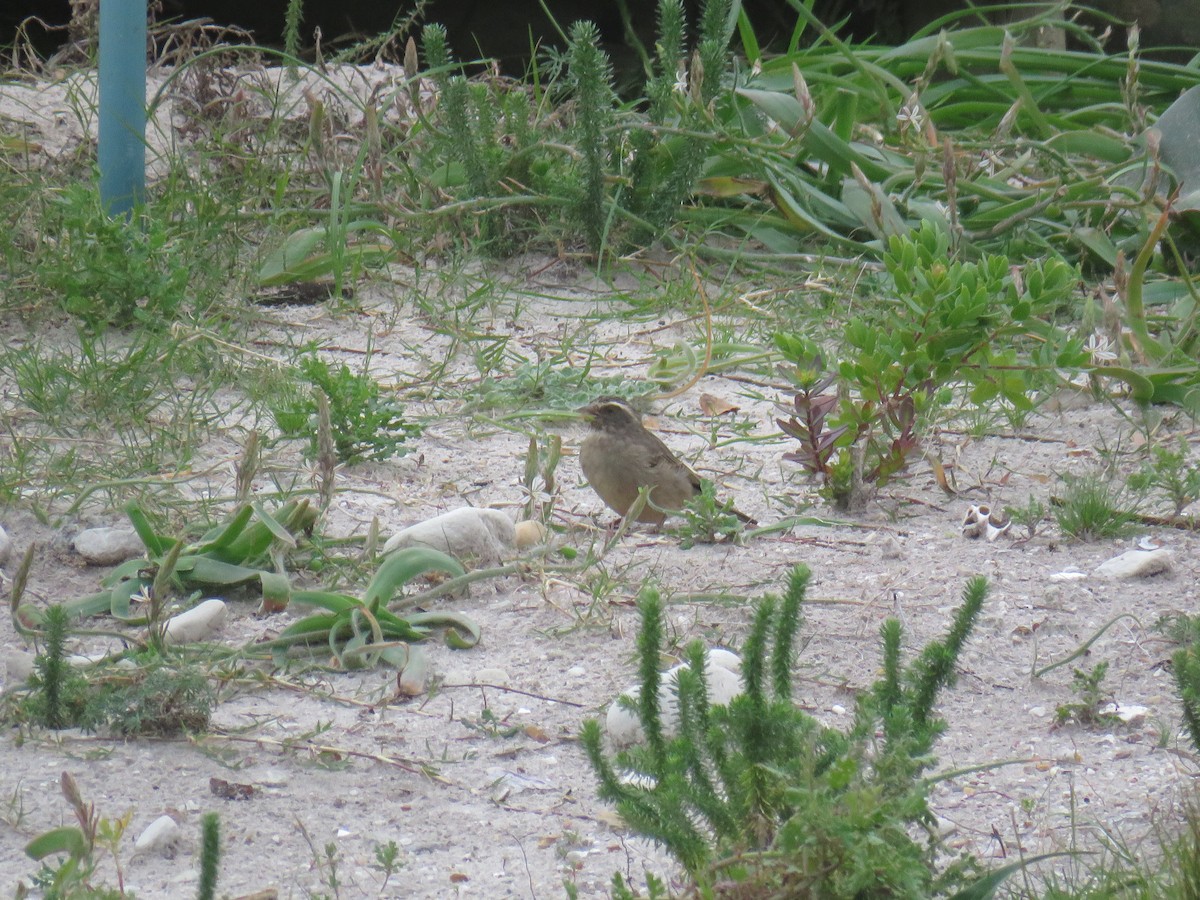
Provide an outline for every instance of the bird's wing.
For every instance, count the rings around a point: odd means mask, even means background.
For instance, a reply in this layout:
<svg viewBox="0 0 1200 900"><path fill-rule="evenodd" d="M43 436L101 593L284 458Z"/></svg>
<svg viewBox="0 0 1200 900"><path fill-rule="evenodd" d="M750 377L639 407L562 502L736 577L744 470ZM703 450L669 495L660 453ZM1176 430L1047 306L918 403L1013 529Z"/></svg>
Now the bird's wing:
<svg viewBox="0 0 1200 900"><path fill-rule="evenodd" d="M647 431L647 436L651 438L657 449L647 464L652 468L672 468L685 472L694 489L699 492L701 483L700 476L689 466L677 457L664 442L651 432Z"/></svg>

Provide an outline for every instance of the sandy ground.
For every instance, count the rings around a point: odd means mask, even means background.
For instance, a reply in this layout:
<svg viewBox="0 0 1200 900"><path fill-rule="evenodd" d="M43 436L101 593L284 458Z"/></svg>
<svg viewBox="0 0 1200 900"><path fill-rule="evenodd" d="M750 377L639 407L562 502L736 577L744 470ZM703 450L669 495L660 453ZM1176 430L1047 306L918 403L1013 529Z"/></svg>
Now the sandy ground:
<svg viewBox="0 0 1200 900"><path fill-rule="evenodd" d="M1135 428L1108 405L1084 403L1030 419L1019 433L931 435L924 450L953 465L959 495L946 495L921 459L861 515L843 524L805 525L736 545L682 547L672 533L630 532L590 572L566 576L531 564L526 574L474 585L468 597L443 603L479 621L484 639L471 651L429 645L439 686L423 698L396 698L394 672L282 674L275 686L223 688L210 733L191 741L116 741L92 735L9 732L0 737L0 878L9 890L37 870L21 849L32 837L72 817L57 788L60 772L70 771L101 816L132 815L121 857L125 888L142 897L190 896L197 881L199 818L217 810L225 837L219 892L233 896L274 888L281 897L558 897L571 881L582 896L603 896L613 872L672 871L660 852L623 832L603 803L576 739L580 725L633 683L636 590L654 583L668 596L671 638L738 647L751 619L748 599L782 586L790 567L802 561L814 570L794 693L804 708L830 725L849 725L856 695L878 675L879 627L889 615L902 620L909 654L942 633L969 577L984 574L992 583L984 614L960 661L960 680L939 705L949 727L936 749L940 772L994 765L938 783L932 797L949 846L994 861L1119 838L1133 847L1157 824L1175 824L1195 768L1166 661L1173 647L1153 628L1160 615L1196 610L1200 536L1176 529L1143 530L1174 551L1173 571L1146 580L1108 581L1091 575L1098 564L1131 547L1133 538L1085 543L1064 540L1049 522L1029 541L1015 531L993 543L964 539L959 525L970 504L1018 505L1061 489L1056 474L1083 469ZM338 494L319 526L328 537L362 535L377 516L385 533L464 504L518 511L528 438L465 413L470 391L454 390L451 399L412 401L413 412L435 417L407 456L343 469ZM654 405L662 439L765 525L800 512L835 519L794 466L779 459L788 447L772 421L784 389L734 372L704 378L680 396ZM654 350L697 338L696 322L681 314L616 318L624 303L617 289L553 259L520 259L503 266L500 293L475 328L503 337L530 360L586 323L591 337L569 352L576 365L600 347L593 373L642 378ZM373 375L385 384L405 383L450 341L405 300L402 275L359 292L366 316L333 315L316 306L265 310L264 340L301 333L359 366L370 336ZM86 568L65 549L69 535L85 524L122 524L119 513L93 509L82 519L42 526L24 509L7 509L0 519L16 546L5 577L30 541L40 544L29 590L44 602L93 591L103 571ZM1055 707L1073 700L1070 664L1036 679L1032 670L1068 656L1112 621L1077 666L1111 663L1106 685L1118 705L1147 708L1132 724L1102 729L1054 726ZM602 545L611 516L582 482L575 455L582 429L564 426L554 540L582 551ZM215 436L193 468L215 467L212 478L186 487L200 497L230 494L240 446L232 429ZM283 629L295 611L262 620L243 599L218 639L235 646ZM174 856L132 853L132 839L164 813L182 826ZM211 791L211 778L253 786L249 800L223 800ZM374 849L395 841L402 866L386 883ZM448 383L467 384L479 374L460 351L447 368ZM10 656L29 652L6 619L0 626L0 651ZM699 408L705 392L739 407L725 417L708 417ZM309 477L293 447L271 463ZM106 858L96 881L116 884L115 866ZM761 440L731 440L737 422ZM1055 581L1065 571L1087 577Z"/></svg>

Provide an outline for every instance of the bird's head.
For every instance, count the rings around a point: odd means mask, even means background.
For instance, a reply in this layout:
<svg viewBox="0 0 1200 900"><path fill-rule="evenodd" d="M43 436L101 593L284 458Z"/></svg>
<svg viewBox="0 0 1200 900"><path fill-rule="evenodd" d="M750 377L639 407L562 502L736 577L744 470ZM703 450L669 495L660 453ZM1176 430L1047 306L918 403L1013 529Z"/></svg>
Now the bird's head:
<svg viewBox="0 0 1200 900"><path fill-rule="evenodd" d="M578 408L577 412L583 415L593 429L604 431L617 431L641 427L641 416L623 399L611 396L603 396L582 407Z"/></svg>

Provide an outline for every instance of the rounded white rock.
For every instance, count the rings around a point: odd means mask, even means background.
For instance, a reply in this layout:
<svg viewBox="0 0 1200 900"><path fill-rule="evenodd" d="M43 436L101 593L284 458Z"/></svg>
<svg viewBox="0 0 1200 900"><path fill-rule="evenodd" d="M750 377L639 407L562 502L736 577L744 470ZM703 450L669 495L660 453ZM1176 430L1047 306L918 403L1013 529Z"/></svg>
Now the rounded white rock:
<svg viewBox="0 0 1200 900"><path fill-rule="evenodd" d="M100 566L115 565L142 556L145 552L145 548L134 529L110 528L91 528L80 532L73 540L74 549L88 564Z"/></svg>
<svg viewBox="0 0 1200 900"><path fill-rule="evenodd" d="M164 630L164 642L168 644L181 644L197 642L206 638L221 627L227 618L228 611L225 603L219 599L209 599L202 602L192 609L173 617L168 621Z"/></svg>
<svg viewBox="0 0 1200 900"><path fill-rule="evenodd" d="M1123 553L1101 564L1094 572L1097 577L1118 579L1127 578L1146 578L1172 571L1173 555L1169 549L1160 548L1152 550L1134 549Z"/></svg>
<svg viewBox="0 0 1200 900"><path fill-rule="evenodd" d="M89 654L69 654L65 659L69 666L83 668L110 661L112 655L108 650ZM114 667L124 669L137 669L137 663L123 656L114 663Z"/></svg>
<svg viewBox="0 0 1200 900"><path fill-rule="evenodd" d="M134 854L151 853L157 853L167 858L173 858L180 838L180 830L178 824L168 815L164 814L153 821L137 838L134 845Z"/></svg>
<svg viewBox="0 0 1200 900"><path fill-rule="evenodd" d="M411 546L428 547L448 554L463 562L474 560L487 565L498 563L516 547L517 540L515 527L511 519L502 511L484 508L464 507L408 527L393 535L385 544L383 550L385 554Z"/></svg>
<svg viewBox="0 0 1200 900"><path fill-rule="evenodd" d="M724 648L712 648L706 652L706 658L707 662L725 669L731 672L740 673L741 667L741 662L740 658L736 653Z"/></svg>
<svg viewBox="0 0 1200 900"><path fill-rule="evenodd" d="M719 648L707 651L705 673L710 706L726 705L743 691L740 675L740 659L730 651ZM636 711L625 707L618 697L610 706L606 716L606 730L614 746L622 747L643 741L645 736ZM660 719L665 736L672 737L677 734L679 723L678 691L677 684L680 671L687 668L687 664L680 664L663 673L659 688ZM641 687L633 686L622 692L621 697L628 697L635 702Z"/></svg>

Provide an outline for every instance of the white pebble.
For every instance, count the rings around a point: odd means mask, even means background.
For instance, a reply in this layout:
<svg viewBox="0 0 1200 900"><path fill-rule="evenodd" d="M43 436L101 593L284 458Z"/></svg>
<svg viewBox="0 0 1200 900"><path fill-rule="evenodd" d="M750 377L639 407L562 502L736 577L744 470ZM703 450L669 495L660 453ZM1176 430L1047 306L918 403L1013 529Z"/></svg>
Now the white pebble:
<svg viewBox="0 0 1200 900"><path fill-rule="evenodd" d="M1169 572L1172 567L1172 552L1165 548L1153 550L1130 550L1101 564L1095 571L1096 576L1106 578L1143 578Z"/></svg>
<svg viewBox="0 0 1200 900"><path fill-rule="evenodd" d="M171 618L167 623L164 630L164 642L169 645L192 643L203 640L218 630L224 623L228 614L226 605L222 600L213 598L203 601L192 609Z"/></svg>
<svg viewBox="0 0 1200 900"><path fill-rule="evenodd" d="M169 859L174 857L180 837L180 830L178 824L168 815L164 814L153 821L138 837L135 842L134 853L157 853Z"/></svg>
<svg viewBox="0 0 1200 900"><path fill-rule="evenodd" d="M743 688L739 672L726 667L736 664L740 669L740 659L729 650L718 649L707 651L705 673L710 705L726 705L735 697L742 693ZM617 699L610 705L606 718L606 730L614 746L623 747L644 740L644 733L636 711L627 708ZM660 720L665 736L672 737L677 733L679 720L677 683L680 671L688 667L681 663L662 674L659 687L659 700ZM622 692L621 696L636 699L640 691L640 686L633 686Z"/></svg>
<svg viewBox="0 0 1200 900"><path fill-rule="evenodd" d="M93 528L82 531L74 537L73 545L77 553L89 564L100 566L115 565L144 555L145 549L135 530L130 529L108 528Z"/></svg>
<svg viewBox="0 0 1200 900"><path fill-rule="evenodd" d="M463 507L406 528L391 537L384 546L384 554L408 547L427 547L447 553L465 564L474 561L487 565L497 564L516 547L516 532L512 520L502 511L483 508Z"/></svg>

